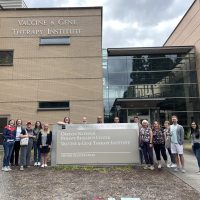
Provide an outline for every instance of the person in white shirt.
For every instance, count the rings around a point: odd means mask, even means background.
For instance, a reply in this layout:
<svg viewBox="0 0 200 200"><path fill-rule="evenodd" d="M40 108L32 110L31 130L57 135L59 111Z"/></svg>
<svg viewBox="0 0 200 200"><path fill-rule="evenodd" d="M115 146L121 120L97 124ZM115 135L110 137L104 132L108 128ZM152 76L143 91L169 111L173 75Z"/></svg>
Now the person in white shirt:
<svg viewBox="0 0 200 200"><path fill-rule="evenodd" d="M177 171L181 170L181 172L185 173L184 164L183 148L184 138L184 130L182 126L178 124L178 120L177 116L173 115L172 118L172 125L170 126L171 142L171 150L172 154L176 154L175 155L176 160L177 168L175 168L175 171ZM180 157L180 163L179 164L179 159ZM180 164L181 163L181 166L180 168Z"/></svg>
<svg viewBox="0 0 200 200"><path fill-rule="evenodd" d="M12 153L10 161L11 165L11 166L15 166L13 165L18 166L19 164L19 159L20 143L20 135L22 131L23 127L22 129L22 121L21 119L17 119L16 122L16 137L13 150Z"/></svg>

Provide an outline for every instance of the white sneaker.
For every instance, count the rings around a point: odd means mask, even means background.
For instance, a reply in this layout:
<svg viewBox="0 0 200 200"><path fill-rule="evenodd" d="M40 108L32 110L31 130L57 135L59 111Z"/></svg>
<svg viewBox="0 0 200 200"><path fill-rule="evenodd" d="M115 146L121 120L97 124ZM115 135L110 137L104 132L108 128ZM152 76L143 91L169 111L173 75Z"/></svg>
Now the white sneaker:
<svg viewBox="0 0 200 200"><path fill-rule="evenodd" d="M37 166L40 166L42 164L39 162L38 161Z"/></svg>
<svg viewBox="0 0 200 200"><path fill-rule="evenodd" d="M35 161L34 166L37 166L39 164L36 162Z"/></svg>
<svg viewBox="0 0 200 200"><path fill-rule="evenodd" d="M9 171L7 167L6 166L2 168L3 171L8 172Z"/></svg>
<svg viewBox="0 0 200 200"><path fill-rule="evenodd" d="M176 167L174 170L175 172L179 172L179 168Z"/></svg>
<svg viewBox="0 0 200 200"><path fill-rule="evenodd" d="M24 167L22 165L20 168L20 171L23 171L24 169Z"/></svg>
<svg viewBox="0 0 200 200"><path fill-rule="evenodd" d="M9 167L11 166L7 166L8 171L9 171L13 170Z"/></svg>
<svg viewBox="0 0 200 200"><path fill-rule="evenodd" d="M154 170L155 169L153 165L152 164L149 168L150 170Z"/></svg>
<svg viewBox="0 0 200 200"><path fill-rule="evenodd" d="M47 167L49 165L45 164L44 163L44 167Z"/></svg>
<svg viewBox="0 0 200 200"><path fill-rule="evenodd" d="M172 163L171 166L171 168L176 168L178 166L176 164Z"/></svg>
<svg viewBox="0 0 200 200"><path fill-rule="evenodd" d="M42 164L41 167L44 168L44 164Z"/></svg>
<svg viewBox="0 0 200 200"><path fill-rule="evenodd" d="M147 168L148 170L148 165L146 165L142 168L146 170Z"/></svg>
<svg viewBox="0 0 200 200"><path fill-rule="evenodd" d="M163 166L159 163L158 165L158 169L161 169L162 167Z"/></svg>
<svg viewBox="0 0 200 200"><path fill-rule="evenodd" d="M182 173L185 173L186 171L183 167L181 170Z"/></svg>
<svg viewBox="0 0 200 200"><path fill-rule="evenodd" d="M172 164L168 163L167 166L167 168L171 168Z"/></svg>

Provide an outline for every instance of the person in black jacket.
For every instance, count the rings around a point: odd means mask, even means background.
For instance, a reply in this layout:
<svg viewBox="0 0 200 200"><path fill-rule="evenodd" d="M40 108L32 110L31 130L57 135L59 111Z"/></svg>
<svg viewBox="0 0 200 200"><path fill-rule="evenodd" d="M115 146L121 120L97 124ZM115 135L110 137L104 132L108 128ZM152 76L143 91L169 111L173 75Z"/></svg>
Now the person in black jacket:
<svg viewBox="0 0 200 200"><path fill-rule="evenodd" d="M42 164L41 166L42 168L47 167L47 160L48 154L50 150L52 141L52 133L49 128L49 125L48 124L44 124L43 129L40 131L38 141L39 146L40 144L40 149Z"/></svg>

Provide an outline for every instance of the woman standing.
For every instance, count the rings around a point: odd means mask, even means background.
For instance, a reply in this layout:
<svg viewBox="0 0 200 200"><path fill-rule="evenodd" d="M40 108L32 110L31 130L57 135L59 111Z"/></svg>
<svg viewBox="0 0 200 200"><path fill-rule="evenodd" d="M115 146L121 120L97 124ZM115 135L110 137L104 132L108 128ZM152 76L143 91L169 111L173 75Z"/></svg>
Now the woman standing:
<svg viewBox="0 0 200 200"><path fill-rule="evenodd" d="M35 137L33 141L34 157L34 166L40 166L40 162L41 158L40 149L38 142L39 132L41 131L42 127L42 125L40 121L36 121L35 124L35 126L33 130L35 135Z"/></svg>
<svg viewBox="0 0 200 200"><path fill-rule="evenodd" d="M3 165L2 170L6 172L10 171L11 169L9 165L12 152L13 149L16 136L16 129L14 125L15 125L15 121L14 120L10 120L8 123L8 124L3 130L3 142L4 152Z"/></svg>
<svg viewBox="0 0 200 200"><path fill-rule="evenodd" d="M22 121L21 119L17 119L16 122L16 136L14 146L11 157L10 161L11 165L14 165L15 163L15 167L16 166L20 165L18 164L19 160L20 142L20 135L22 131Z"/></svg>
<svg viewBox="0 0 200 200"><path fill-rule="evenodd" d="M148 122L147 120L143 120L142 122L142 126L139 132L139 139L140 147L142 148L145 161L146 165L144 168L144 169L148 169L154 170L153 158L153 154L152 143L153 136L151 128L148 127Z"/></svg>
<svg viewBox="0 0 200 200"><path fill-rule="evenodd" d="M28 138L28 144L26 145L21 146L20 164L21 165L20 170L23 171L24 169L24 167L29 167L30 165L31 152L33 145L33 139L36 138L34 132L32 128L32 124L29 120L26 125L27 125L26 129L22 130L21 135L20 133L20 137L21 139L26 138Z"/></svg>
<svg viewBox="0 0 200 200"><path fill-rule="evenodd" d="M161 161L161 153L162 155L162 156L167 166L167 157L165 145L165 135L163 131L162 131L158 122L156 120L153 124L153 130L152 128L153 135L153 139L154 149L156 156L156 158L158 162L158 169L161 169L162 166Z"/></svg>
<svg viewBox="0 0 200 200"><path fill-rule="evenodd" d="M191 130L192 144L192 148L197 160L199 169L197 172L198 175L200 175L200 131L197 123L196 122L192 122L191 126Z"/></svg>
<svg viewBox="0 0 200 200"><path fill-rule="evenodd" d="M72 123L71 122L69 117L65 117L62 123L62 121L57 122L57 124L62 126L62 129L65 129L65 125L68 124Z"/></svg>
<svg viewBox="0 0 200 200"><path fill-rule="evenodd" d="M52 139L52 133L49 128L49 125L48 124L44 124L43 128L40 132L39 135L38 142L40 146L40 150L41 154L42 164L41 166L42 168L47 167L47 159L49 151L50 151Z"/></svg>
<svg viewBox="0 0 200 200"><path fill-rule="evenodd" d="M171 153L171 138L170 127L170 123L169 121L165 121L164 124L164 132L166 140L165 145L166 149L167 149L170 156L171 162L171 163L166 166L168 167L173 167L171 168L176 167L177 167L174 154Z"/></svg>

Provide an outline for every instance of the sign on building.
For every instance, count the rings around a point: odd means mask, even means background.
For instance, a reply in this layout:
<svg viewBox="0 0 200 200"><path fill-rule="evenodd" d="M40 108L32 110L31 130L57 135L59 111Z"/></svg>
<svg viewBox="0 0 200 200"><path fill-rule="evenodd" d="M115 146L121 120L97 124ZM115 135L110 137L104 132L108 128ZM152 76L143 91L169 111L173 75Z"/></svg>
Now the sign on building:
<svg viewBox="0 0 200 200"><path fill-rule="evenodd" d="M135 164L139 163L138 138L138 125L133 123L129 124L78 124L66 125L66 129L61 129L60 125L55 125L53 129L52 157L52 165L69 164L92 164L96 165L109 164Z"/></svg>

